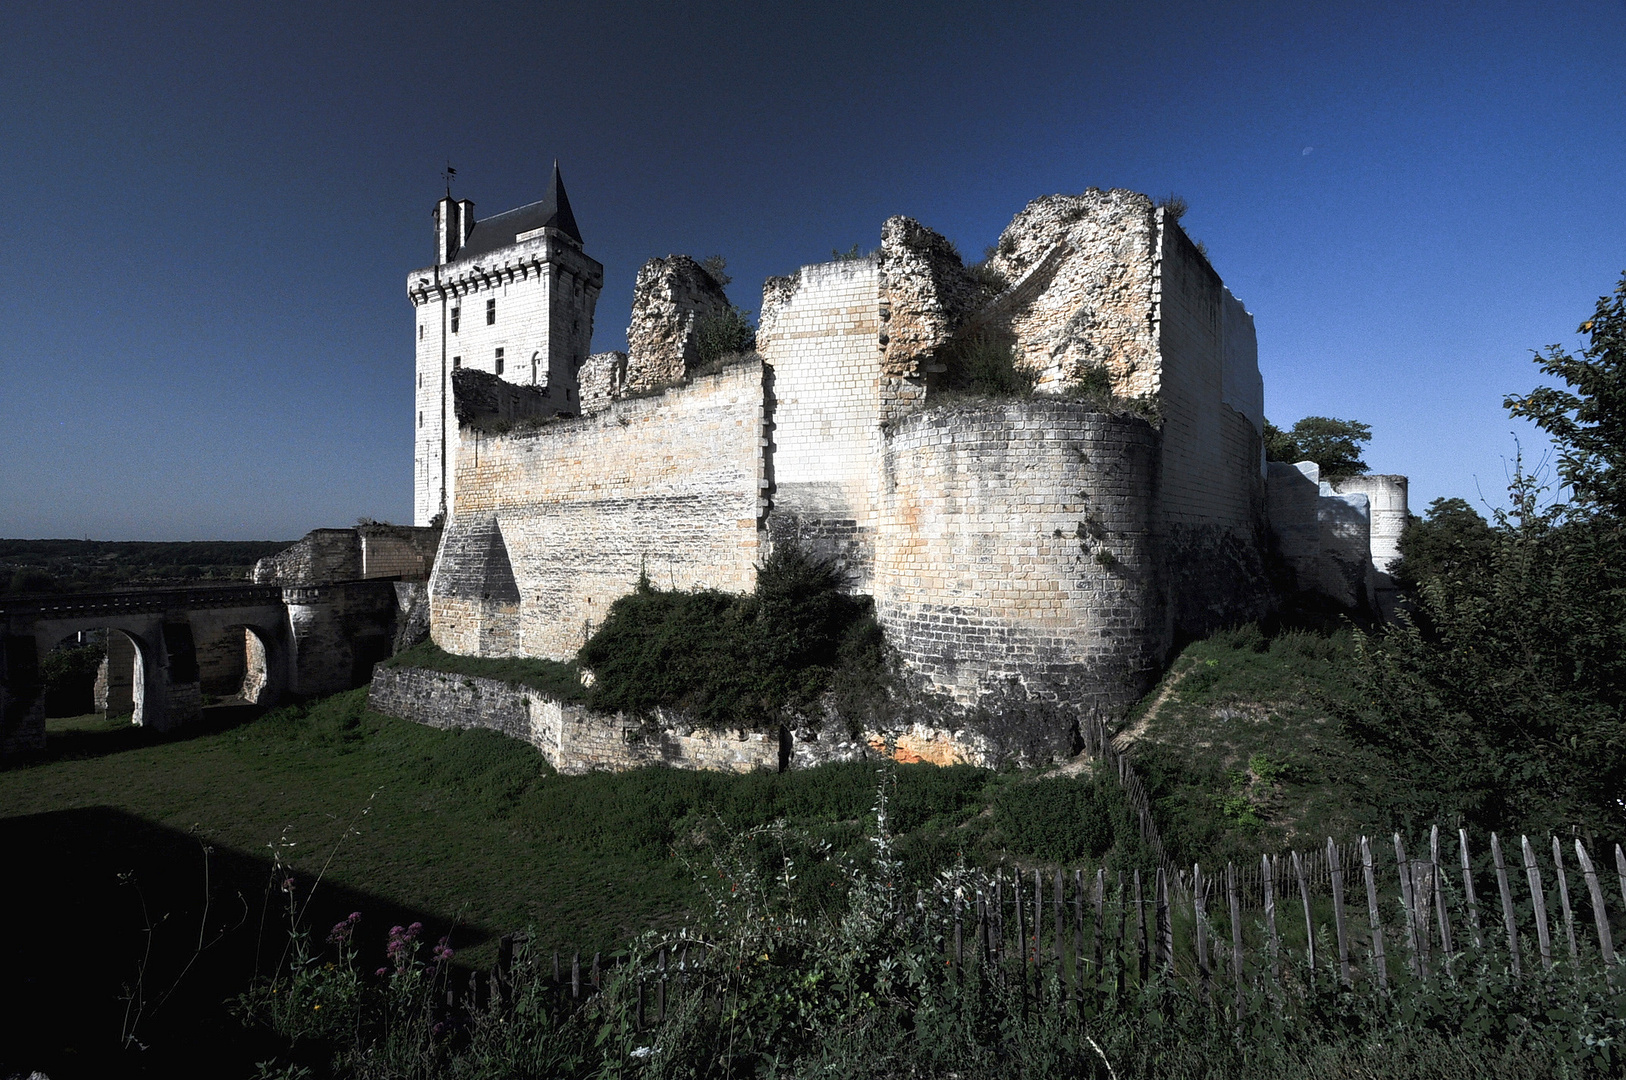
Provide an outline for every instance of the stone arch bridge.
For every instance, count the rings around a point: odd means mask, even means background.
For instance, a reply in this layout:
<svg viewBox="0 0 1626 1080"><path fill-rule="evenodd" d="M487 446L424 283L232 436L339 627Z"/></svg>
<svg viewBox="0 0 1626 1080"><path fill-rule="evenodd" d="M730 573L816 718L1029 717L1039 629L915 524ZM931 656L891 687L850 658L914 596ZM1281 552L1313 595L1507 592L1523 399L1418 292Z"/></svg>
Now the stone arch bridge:
<svg viewBox="0 0 1626 1080"><path fill-rule="evenodd" d="M84 631L106 630L108 642L106 685L109 714L131 711L133 722L165 732L200 718L204 695L241 696L265 706L289 696L316 696L366 684L374 663L391 655L399 607L397 583L385 579L290 586L265 584L88 593L0 600L0 758L45 747L45 707L40 662L54 647Z"/></svg>

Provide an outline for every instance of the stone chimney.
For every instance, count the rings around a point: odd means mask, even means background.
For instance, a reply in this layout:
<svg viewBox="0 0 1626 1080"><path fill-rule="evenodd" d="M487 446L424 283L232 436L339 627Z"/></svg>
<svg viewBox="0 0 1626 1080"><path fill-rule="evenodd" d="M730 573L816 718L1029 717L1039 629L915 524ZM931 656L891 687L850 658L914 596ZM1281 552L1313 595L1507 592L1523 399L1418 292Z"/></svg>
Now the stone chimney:
<svg viewBox="0 0 1626 1080"><path fill-rule="evenodd" d="M455 259L458 251L465 245L474 226L474 203L468 200L453 200L448 196L438 201L434 211L437 265L443 265Z"/></svg>

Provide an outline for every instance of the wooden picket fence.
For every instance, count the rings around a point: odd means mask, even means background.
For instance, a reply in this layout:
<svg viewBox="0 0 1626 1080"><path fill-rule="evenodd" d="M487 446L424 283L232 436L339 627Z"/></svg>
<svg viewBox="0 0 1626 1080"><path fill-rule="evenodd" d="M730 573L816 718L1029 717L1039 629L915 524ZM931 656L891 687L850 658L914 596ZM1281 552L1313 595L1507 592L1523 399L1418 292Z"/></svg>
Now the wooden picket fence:
<svg viewBox="0 0 1626 1080"><path fill-rule="evenodd" d="M1488 860L1474 858L1465 830L1445 839L1436 825L1414 855L1397 833L1392 839L1393 860L1368 838L1306 854L1264 855L1248 875L1232 864L1213 874L1194 864L1189 873L1169 874L1164 867L1122 874L1055 867L964 871L943 890L918 894L900 929L915 939L938 942L947 965L990 973L1008 988L1018 978L1025 999L1039 1000L1043 986L1058 987L1058 1001L1081 1002L1087 988L1164 977L1183 981L1206 1001L1229 986L1240 1010L1246 988L1326 975L1349 987L1363 979L1385 993L1400 970L1426 981L1486 958L1523 977L1530 962L1613 973L1619 962L1613 942L1607 889L1619 887L1619 916L1626 919L1626 852L1614 845L1615 882L1608 883L1581 839L1573 839L1573 862L1563 842L1551 836L1550 855L1524 835L1510 854L1492 833ZM684 938L655 954L638 989L637 1022L659 1025L674 1000L705 980L708 948L699 938ZM561 1008L577 1007L599 992L610 970L600 955L553 953L551 989ZM503 994L515 938L503 937L497 966L484 981L471 975L471 993L476 1001ZM1486 911L1480 898L1495 892L1494 907Z"/></svg>
<svg viewBox="0 0 1626 1080"><path fill-rule="evenodd" d="M1114 744L1112 733L1101 715L1095 713L1080 725L1085 753L1107 764L1109 774L1115 776L1129 806L1136 818L1139 835L1153 856L1156 864L1166 872L1173 872L1161 841L1144 787L1131 765L1127 755L1120 752Z"/></svg>

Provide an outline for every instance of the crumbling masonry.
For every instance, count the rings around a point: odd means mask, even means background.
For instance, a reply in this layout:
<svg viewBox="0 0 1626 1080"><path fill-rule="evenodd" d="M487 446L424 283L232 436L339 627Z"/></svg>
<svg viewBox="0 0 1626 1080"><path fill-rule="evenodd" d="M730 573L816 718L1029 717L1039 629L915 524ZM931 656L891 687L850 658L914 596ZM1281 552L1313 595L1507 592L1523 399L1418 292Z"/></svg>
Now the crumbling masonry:
<svg viewBox="0 0 1626 1080"><path fill-rule="evenodd" d="M1013 219L984 265L968 269L949 241L910 218L890 218L872 255L805 267L764 284L757 349L705 374L695 369L694 329L728 302L719 285L686 256L651 261L638 275L628 352L584 356L603 268L585 256L557 174L545 203L460 228L482 242L472 254L441 237L438 264L408 276L418 314L420 417L439 414L443 426L419 440L419 525L445 510L446 528L430 585L431 636L457 654L570 658L642 572L664 587L748 590L772 546L793 541L841 564L854 591L871 594L889 639L922 683L964 705L1010 695L1118 711L1144 692L1176 640L1265 614L1278 600L1282 564L1305 586L1370 603L1370 493L1339 495L1277 482L1262 456L1263 394L1252 318L1170 215L1142 195L1118 189L1036 199ZM1005 351L1036 387L1032 396L976 397L954 391L955 364L976 344ZM1330 497L1357 522L1319 525ZM1292 519L1285 542L1271 531L1271 504ZM436 221L462 220L460 205L444 201ZM444 452L445 483L430 457Z"/></svg>

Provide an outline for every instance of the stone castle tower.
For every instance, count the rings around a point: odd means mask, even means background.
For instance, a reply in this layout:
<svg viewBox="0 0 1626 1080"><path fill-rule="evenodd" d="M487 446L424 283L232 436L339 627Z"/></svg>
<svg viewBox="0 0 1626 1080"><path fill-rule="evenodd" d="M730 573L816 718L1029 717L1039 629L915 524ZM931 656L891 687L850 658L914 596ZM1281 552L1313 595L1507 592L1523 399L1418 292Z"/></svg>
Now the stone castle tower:
<svg viewBox="0 0 1626 1080"><path fill-rule="evenodd" d="M458 432L451 385L454 370L485 371L513 384L537 388L556 411L573 414L579 407L578 372L590 349L596 301L602 287L604 266L584 253L582 240L555 162L549 189L540 201L476 222L473 202L445 197L434 209L435 263L408 274L407 291L415 310L414 523L422 527L449 513L454 503Z"/></svg>

